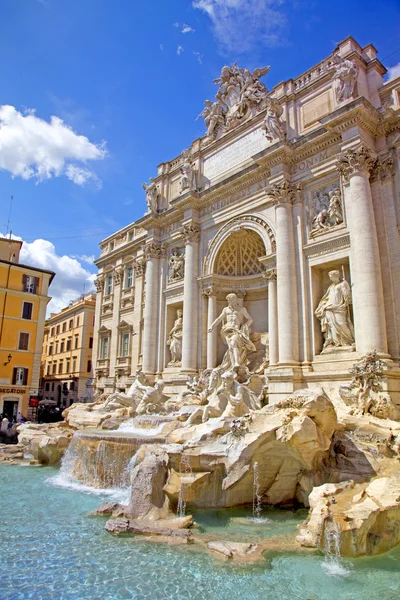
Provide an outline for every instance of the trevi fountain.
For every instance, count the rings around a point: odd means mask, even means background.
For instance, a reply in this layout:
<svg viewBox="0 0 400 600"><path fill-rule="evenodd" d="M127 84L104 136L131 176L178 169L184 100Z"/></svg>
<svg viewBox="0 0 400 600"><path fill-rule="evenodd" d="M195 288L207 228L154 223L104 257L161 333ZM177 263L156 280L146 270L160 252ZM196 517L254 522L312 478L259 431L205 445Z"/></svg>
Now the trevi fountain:
<svg viewBox="0 0 400 600"><path fill-rule="evenodd" d="M147 207L143 217L102 242L96 283L95 402L68 407L60 424L21 424L17 446L0 446L3 499L13 515L13 543L0 578L4 598L229 599L337 600L398 599L400 592L400 242L400 77L384 83L385 69L372 45L361 48L351 36L339 44L334 53L299 77L279 84L270 92L263 81L270 67L248 70L235 65L222 67L214 101L206 100L202 113L207 133L176 158L158 166L157 175L143 185ZM2 523L4 536L10 523Z"/></svg>

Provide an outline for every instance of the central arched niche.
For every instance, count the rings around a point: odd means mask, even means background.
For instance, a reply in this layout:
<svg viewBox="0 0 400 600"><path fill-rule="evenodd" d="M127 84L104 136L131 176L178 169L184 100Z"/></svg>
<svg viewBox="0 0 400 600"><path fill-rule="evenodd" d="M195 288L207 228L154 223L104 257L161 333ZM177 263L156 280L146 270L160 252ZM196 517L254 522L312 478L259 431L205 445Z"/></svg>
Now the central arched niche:
<svg viewBox="0 0 400 600"><path fill-rule="evenodd" d="M251 330L253 334L253 341L258 349L257 356L249 356L250 362L254 359L261 363L264 355L268 329L268 307L267 288L262 277L264 269L259 259L266 255L266 248L263 240L257 232L243 227L232 231L222 244L217 253L214 261L213 270L214 275L223 277L226 282L226 289L233 291L239 287L246 291L245 298L240 295L239 302L244 304L254 321ZM217 311L219 315L226 305L225 294L218 294ZM220 362L226 349L222 340L218 335L218 361ZM254 282L259 279L264 283L248 286L249 276Z"/></svg>
<svg viewBox="0 0 400 600"><path fill-rule="evenodd" d="M215 274L232 277L239 277L255 275L260 273L264 270L259 260L259 258L265 255L266 251L264 243L260 236L254 231L243 228L237 231L232 232L229 236L223 243L217 254L214 265L214 270Z"/></svg>

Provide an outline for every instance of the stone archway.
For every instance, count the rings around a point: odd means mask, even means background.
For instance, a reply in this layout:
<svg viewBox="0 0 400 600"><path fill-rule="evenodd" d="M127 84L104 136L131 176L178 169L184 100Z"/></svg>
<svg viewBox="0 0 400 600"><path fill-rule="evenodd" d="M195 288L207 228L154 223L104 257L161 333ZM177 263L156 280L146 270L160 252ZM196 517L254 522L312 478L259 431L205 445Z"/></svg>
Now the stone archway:
<svg viewBox="0 0 400 600"><path fill-rule="evenodd" d="M238 277L254 275L261 273L263 269L259 259L265 255L265 246L259 234L254 231L244 228L237 231L233 231L223 243L216 256L214 263L214 274L232 277Z"/></svg>
<svg viewBox="0 0 400 600"><path fill-rule="evenodd" d="M203 269L203 276L211 275L216 272L216 264L217 258L221 256L220 252L223 248L224 244L233 233L240 233L244 231L248 233L246 240L246 245L248 248L257 246L257 238L263 244L264 249L258 258L262 256L274 254L276 249L275 235L270 225L266 222L264 218L254 215L242 215L232 219L222 226L211 241L209 245L207 253L204 260ZM261 252L261 245L258 251Z"/></svg>

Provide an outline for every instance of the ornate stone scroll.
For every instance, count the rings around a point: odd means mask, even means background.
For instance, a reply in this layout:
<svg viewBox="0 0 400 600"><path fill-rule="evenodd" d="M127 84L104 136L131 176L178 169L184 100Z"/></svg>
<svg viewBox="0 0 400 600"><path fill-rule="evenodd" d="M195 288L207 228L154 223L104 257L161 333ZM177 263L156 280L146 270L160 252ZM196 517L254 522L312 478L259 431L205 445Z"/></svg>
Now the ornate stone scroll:
<svg viewBox="0 0 400 600"><path fill-rule="evenodd" d="M196 225L193 223L189 223L184 225L181 231L182 235L185 240L186 243L190 242L199 241L200 239L200 228Z"/></svg>
<svg viewBox="0 0 400 600"><path fill-rule="evenodd" d="M145 258L143 257L135 261L134 265L135 273L135 277L139 277L143 276L145 270L146 262Z"/></svg>
<svg viewBox="0 0 400 600"><path fill-rule="evenodd" d="M115 285L119 285L121 283L123 276L123 269L121 268L116 268L114 271L114 283Z"/></svg>
<svg viewBox="0 0 400 600"><path fill-rule="evenodd" d="M94 282L97 293L100 293L104 288L104 277L100 275L94 280Z"/></svg>
<svg viewBox="0 0 400 600"><path fill-rule="evenodd" d="M146 261L150 259L151 258L162 258L165 254L165 250L163 246L159 243L155 242L150 242L144 246L144 250L143 250Z"/></svg>
<svg viewBox="0 0 400 600"><path fill-rule="evenodd" d="M268 195L273 198L274 205L284 204L286 203L291 204L295 203L298 199L300 190L300 186L292 183L286 180L282 180L284 181L277 183L270 186L267 190Z"/></svg>

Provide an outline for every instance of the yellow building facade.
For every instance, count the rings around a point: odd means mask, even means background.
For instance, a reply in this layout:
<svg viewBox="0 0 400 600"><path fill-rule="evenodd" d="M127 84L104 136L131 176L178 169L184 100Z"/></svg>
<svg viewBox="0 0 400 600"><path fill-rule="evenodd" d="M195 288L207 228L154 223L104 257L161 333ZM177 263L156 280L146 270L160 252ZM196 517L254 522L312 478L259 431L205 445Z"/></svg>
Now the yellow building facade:
<svg viewBox="0 0 400 600"><path fill-rule="evenodd" d="M0 238L0 412L10 417L21 415L28 417L30 412L29 407L37 403L39 392L40 367L47 303L52 299L48 295L49 286L56 273L20 263L19 258L22 242L8 239Z"/></svg>
<svg viewBox="0 0 400 600"><path fill-rule="evenodd" d="M77 401L90 401L91 397L92 365L92 355L96 294L89 294L71 303L59 313L53 315L46 321L43 344L41 395L45 401L55 401L59 407L64 408Z"/></svg>

